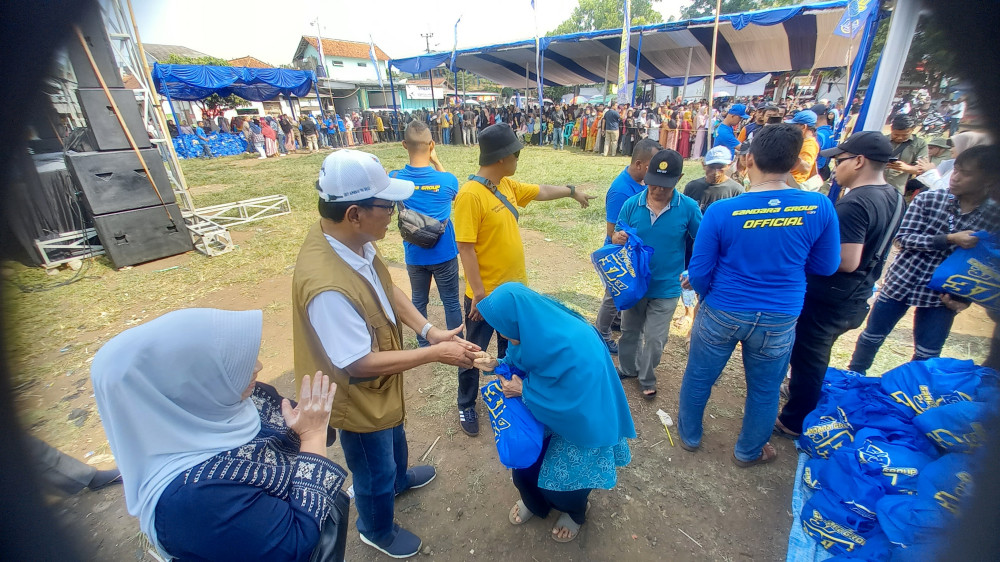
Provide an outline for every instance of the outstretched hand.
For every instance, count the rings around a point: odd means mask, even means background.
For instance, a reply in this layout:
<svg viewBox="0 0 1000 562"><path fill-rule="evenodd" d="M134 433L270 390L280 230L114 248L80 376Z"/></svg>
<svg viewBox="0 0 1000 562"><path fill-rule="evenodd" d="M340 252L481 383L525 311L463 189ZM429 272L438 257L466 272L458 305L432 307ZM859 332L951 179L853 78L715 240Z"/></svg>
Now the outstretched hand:
<svg viewBox="0 0 1000 562"><path fill-rule="evenodd" d="M488 353L484 351L480 351L475 354L476 358L474 361L474 367L482 371L491 372L499 365L498 361Z"/></svg>
<svg viewBox="0 0 1000 562"><path fill-rule="evenodd" d="M331 382L328 376L319 371L312 377L304 375L298 395L298 403L293 409L290 402L287 398L282 400L281 408L283 417L287 426L298 434L303 443L311 438L320 439L325 443L333 403L337 388L336 383Z"/></svg>
<svg viewBox="0 0 1000 562"><path fill-rule="evenodd" d="M596 198L596 196L590 195L578 189L577 189L572 196L581 206L583 208L588 208L591 200Z"/></svg>

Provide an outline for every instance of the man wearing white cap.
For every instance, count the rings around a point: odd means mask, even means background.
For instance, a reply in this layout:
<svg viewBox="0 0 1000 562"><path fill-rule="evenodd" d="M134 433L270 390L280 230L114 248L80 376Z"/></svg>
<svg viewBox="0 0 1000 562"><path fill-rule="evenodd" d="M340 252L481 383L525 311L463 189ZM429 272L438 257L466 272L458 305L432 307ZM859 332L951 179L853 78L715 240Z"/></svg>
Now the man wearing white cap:
<svg viewBox="0 0 1000 562"><path fill-rule="evenodd" d="M432 466L407 467L407 446L404 428L403 371L433 361L470 368L477 347L457 337L462 327L451 330L436 329L413 305L409 298L394 284L374 242L384 237L397 202L408 198L415 188L412 182L389 178L377 157L360 151L342 150L325 157L318 179L320 221L309 230L297 259L293 281L293 331L296 380L321 370L339 385L330 420L331 427L340 428L340 440L353 480L358 517L357 524L361 541L390 556L401 559L419 553L421 539L393 522L394 497L402 492L428 484L436 475ZM401 328L404 323L432 345L414 350L403 350Z"/></svg>

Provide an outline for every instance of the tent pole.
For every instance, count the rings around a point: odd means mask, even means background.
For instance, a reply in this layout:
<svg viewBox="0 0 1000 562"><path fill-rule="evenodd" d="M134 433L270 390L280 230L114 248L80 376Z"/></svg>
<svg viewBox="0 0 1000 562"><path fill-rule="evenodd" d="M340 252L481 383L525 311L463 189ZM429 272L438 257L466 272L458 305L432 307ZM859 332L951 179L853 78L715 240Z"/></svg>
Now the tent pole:
<svg viewBox="0 0 1000 562"><path fill-rule="evenodd" d="M920 13L920 3L915 0L898 0L892 15L884 49L880 56L880 62L876 76L872 77L866 97L871 99L861 131L881 131L891 108L892 100L899 82L902 69L907 57Z"/></svg>
<svg viewBox="0 0 1000 562"><path fill-rule="evenodd" d="M693 53L693 47L689 48L689 53L686 70L681 92L681 98L682 104L686 97L686 88L690 75L690 71Z"/></svg>
<svg viewBox="0 0 1000 562"><path fill-rule="evenodd" d="M528 101L529 99L529 67L528 63L525 63L525 93L524 108L526 111L529 107Z"/></svg>
<svg viewBox="0 0 1000 562"><path fill-rule="evenodd" d="M607 78L610 57L608 55L606 58L606 64L604 76L604 84L602 88L602 102L604 97L607 95L607 90L608 76Z"/></svg>
<svg viewBox="0 0 1000 562"><path fill-rule="evenodd" d="M640 30L636 59L631 102L631 106L635 107L636 92L638 83L639 65L641 57L643 35Z"/></svg>
<svg viewBox="0 0 1000 562"><path fill-rule="evenodd" d="M714 106L714 86L716 63L718 31L721 7L721 0L717 0L717 5L716 5L712 47L710 74L708 86L708 96L707 101L709 105L709 115L710 121L707 139L709 148L713 146L713 132L711 124L712 109Z"/></svg>
<svg viewBox="0 0 1000 562"><path fill-rule="evenodd" d="M397 127L401 128L401 121L399 117L395 94L394 82L391 70L391 60L387 65L387 70L389 75L390 89L390 93L392 97L393 107L393 111L396 117Z"/></svg>
<svg viewBox="0 0 1000 562"><path fill-rule="evenodd" d="M317 101L319 105L320 120L322 120L323 109L320 94L318 87L318 80L316 77L315 73L313 74L315 93L316 91Z"/></svg>

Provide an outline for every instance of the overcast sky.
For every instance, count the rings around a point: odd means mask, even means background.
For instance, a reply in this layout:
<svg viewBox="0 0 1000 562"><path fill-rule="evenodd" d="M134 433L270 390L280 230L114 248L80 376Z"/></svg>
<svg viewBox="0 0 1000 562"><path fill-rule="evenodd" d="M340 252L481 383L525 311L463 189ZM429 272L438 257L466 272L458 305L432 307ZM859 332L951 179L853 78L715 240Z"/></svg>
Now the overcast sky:
<svg viewBox="0 0 1000 562"><path fill-rule="evenodd" d="M324 37L368 42L369 33L378 46L392 58L402 58L424 53L426 43L420 34L432 32L431 48L436 51L451 50L454 39L453 32L455 20L462 16L458 31L458 47L462 48L509 42L533 37L535 28L530 0L511 0L499 2L471 0L448 3L454 7L452 12L442 12L439 6L448 5L438 0L241 0L237 2L223 2L216 0L133 0L141 40L149 43L181 45L218 57L228 59L251 55L274 65L290 63L301 36L317 33L311 22L318 16ZM578 0L536 0L538 31L541 36L569 17ZM691 0L662 0L655 5L666 19L679 14L680 8Z"/></svg>

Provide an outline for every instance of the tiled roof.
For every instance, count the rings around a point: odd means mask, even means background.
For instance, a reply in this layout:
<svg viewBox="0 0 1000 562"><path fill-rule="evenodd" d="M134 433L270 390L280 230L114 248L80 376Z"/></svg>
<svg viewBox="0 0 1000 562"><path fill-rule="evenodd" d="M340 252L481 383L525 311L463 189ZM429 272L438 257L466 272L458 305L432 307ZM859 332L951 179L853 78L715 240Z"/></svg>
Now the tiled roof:
<svg viewBox="0 0 1000 562"><path fill-rule="evenodd" d="M168 45L144 43L143 46L145 53L158 62L164 61L172 54L194 58L211 56L204 53L183 46L175 45Z"/></svg>
<svg viewBox="0 0 1000 562"><path fill-rule="evenodd" d="M125 74L123 77L123 81L125 89L130 89L134 90L138 89L142 89L142 85L136 77L130 74Z"/></svg>
<svg viewBox="0 0 1000 562"><path fill-rule="evenodd" d="M236 67L261 68L274 68L274 66L254 57L248 55L248 56L238 58L229 60L230 65Z"/></svg>
<svg viewBox="0 0 1000 562"><path fill-rule="evenodd" d="M369 59L369 44L364 42L349 41L326 38L322 38L323 44L323 52L324 56L339 56L347 58L364 59ZM391 60L389 56L376 45L375 46L376 59L380 61L384 61ZM316 36L304 36L301 38L314 48L317 48Z"/></svg>

